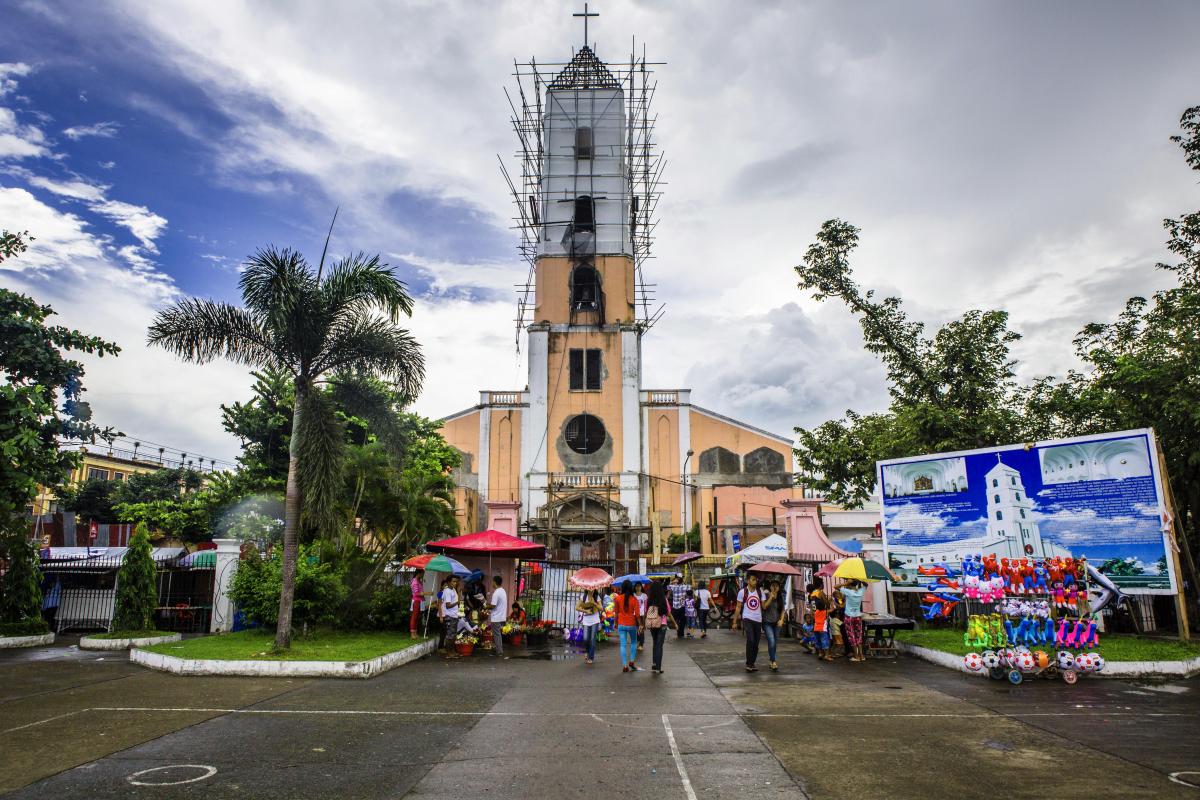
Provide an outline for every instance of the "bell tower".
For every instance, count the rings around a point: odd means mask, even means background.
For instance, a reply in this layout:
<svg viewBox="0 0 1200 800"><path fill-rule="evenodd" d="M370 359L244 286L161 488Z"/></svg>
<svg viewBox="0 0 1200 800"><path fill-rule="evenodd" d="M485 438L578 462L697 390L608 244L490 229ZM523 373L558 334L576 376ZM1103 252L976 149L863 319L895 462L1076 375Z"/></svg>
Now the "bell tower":
<svg viewBox="0 0 1200 800"><path fill-rule="evenodd" d="M567 63L518 66L520 108L512 121L520 139L521 181L510 180L523 236L521 250L531 267L519 306L519 332L527 338L528 379L522 425L521 466L527 516L556 514L548 507L577 489L591 497L594 511L636 527L644 524L645 504L642 494L645 444L641 410L642 370L641 337L653 321L648 312L649 296L641 280L641 265L649 253L659 164L653 141L647 66L643 57L619 66L606 64L586 42ZM579 519L600 519L594 514L574 511Z"/></svg>

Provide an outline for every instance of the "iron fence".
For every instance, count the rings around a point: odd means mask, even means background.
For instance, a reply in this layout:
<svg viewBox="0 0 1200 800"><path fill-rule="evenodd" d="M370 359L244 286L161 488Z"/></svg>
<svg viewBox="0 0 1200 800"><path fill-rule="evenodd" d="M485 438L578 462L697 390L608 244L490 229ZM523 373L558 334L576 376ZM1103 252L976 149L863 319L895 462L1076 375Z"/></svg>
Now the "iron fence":
<svg viewBox="0 0 1200 800"><path fill-rule="evenodd" d="M614 575L614 561L522 561L520 567L525 583L524 589L521 593L521 601L529 613L530 619L553 620L557 627L570 627L575 625L577 614L575 606L582 598L581 590L571 587L568 582L570 575L585 567L596 567Z"/></svg>

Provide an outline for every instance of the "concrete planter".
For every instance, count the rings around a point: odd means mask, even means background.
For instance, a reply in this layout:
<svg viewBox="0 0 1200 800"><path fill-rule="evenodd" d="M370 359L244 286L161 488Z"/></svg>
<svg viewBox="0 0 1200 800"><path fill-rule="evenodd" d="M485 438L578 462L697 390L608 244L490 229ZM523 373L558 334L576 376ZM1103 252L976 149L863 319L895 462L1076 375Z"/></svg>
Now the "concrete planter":
<svg viewBox="0 0 1200 800"><path fill-rule="evenodd" d="M1200 657L1180 661L1169 661L1107 662L1102 672L1083 673L1089 677L1112 678L1164 677L1184 678L1200 674ZM962 657L947 653L900 642L896 642L896 647L900 650L932 663L972 676L987 677L987 672L972 672L963 666Z"/></svg>
<svg viewBox="0 0 1200 800"><path fill-rule="evenodd" d="M152 669L183 675L238 675L243 676L371 678L433 652L436 648L436 640L430 639L398 651L361 662L318 661L229 660L188 659L136 649L130 650L130 661Z"/></svg>
<svg viewBox="0 0 1200 800"><path fill-rule="evenodd" d="M179 641L183 637L178 633L152 637L130 638L112 638L82 637L79 642L79 648L85 650L108 651L124 650L133 647L140 647Z"/></svg>
<svg viewBox="0 0 1200 800"><path fill-rule="evenodd" d="M0 649L18 648L51 645L55 640L55 634L51 632L43 635L0 637Z"/></svg>

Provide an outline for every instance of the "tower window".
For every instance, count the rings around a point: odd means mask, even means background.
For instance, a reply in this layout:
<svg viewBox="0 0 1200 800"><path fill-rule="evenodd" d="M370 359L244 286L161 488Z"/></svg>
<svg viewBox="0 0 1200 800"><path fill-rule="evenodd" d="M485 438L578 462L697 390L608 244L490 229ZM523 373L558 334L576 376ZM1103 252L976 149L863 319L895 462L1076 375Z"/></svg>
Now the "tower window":
<svg viewBox="0 0 1200 800"><path fill-rule="evenodd" d="M994 500L998 505L1001 501L1000 500L1000 494L999 496L998 494L994 496Z"/></svg>
<svg viewBox="0 0 1200 800"><path fill-rule="evenodd" d="M1020 516L1022 519L1026 518L1025 510L1024 509L1020 509Z"/></svg>
<svg viewBox="0 0 1200 800"><path fill-rule="evenodd" d="M998 487L998 481L997 479L993 479L993 485L994 487Z"/></svg>
<svg viewBox="0 0 1200 800"><path fill-rule="evenodd" d="M570 391L595 391L601 389L601 349L570 349L569 357Z"/></svg>
<svg viewBox="0 0 1200 800"><path fill-rule="evenodd" d="M591 127L582 126L575 129L575 154L577 159L591 159L593 156L593 132Z"/></svg>
<svg viewBox="0 0 1200 800"><path fill-rule="evenodd" d="M573 225L574 231L594 231L595 227L594 216L594 203L591 196L584 195L576 198Z"/></svg>
<svg viewBox="0 0 1200 800"><path fill-rule="evenodd" d="M603 423L595 416L588 414L582 414L574 417L568 422L564 434L567 445L574 451L581 454L593 454L604 444L606 433Z"/></svg>
<svg viewBox="0 0 1200 800"><path fill-rule="evenodd" d="M572 310L597 310L600 297L600 275L595 268L586 264L575 266L571 274L571 304Z"/></svg>
<svg viewBox="0 0 1200 800"><path fill-rule="evenodd" d="M1002 511L998 510L996 512L996 519L999 520L1003 520Z"/></svg>

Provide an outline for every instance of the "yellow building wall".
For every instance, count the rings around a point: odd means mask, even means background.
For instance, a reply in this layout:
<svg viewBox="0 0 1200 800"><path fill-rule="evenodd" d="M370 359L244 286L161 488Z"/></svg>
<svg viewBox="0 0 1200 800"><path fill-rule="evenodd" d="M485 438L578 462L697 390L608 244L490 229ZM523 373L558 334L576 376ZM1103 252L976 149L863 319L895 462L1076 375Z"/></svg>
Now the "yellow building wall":
<svg viewBox="0 0 1200 800"><path fill-rule="evenodd" d="M548 429L546 447L548 472L567 472L558 451L558 444L565 421L572 416L586 412L599 417L612 441L611 457L591 472L617 472L621 470L623 448L622 433L621 336L620 331L573 331L568 333L550 333L548 337L547 356L548 407L547 416ZM569 351L576 348L602 350L602 374L601 391L569 391Z"/></svg>
<svg viewBox="0 0 1200 800"><path fill-rule="evenodd" d="M680 531L682 523L681 512L681 483L679 449L679 411L673 408L649 407L647 433L649 444L649 465L652 512L657 514L662 532L662 543L666 543L667 536Z"/></svg>
<svg viewBox="0 0 1200 800"><path fill-rule="evenodd" d="M573 263L569 257L543 256L537 260L535 271L536 286L534 322L566 323L571 321L569 305L569 281ZM596 256L594 265L600 275L605 307L605 324L634 323L634 270L632 258L622 255ZM594 314L576 313L574 323L595 324Z"/></svg>
<svg viewBox="0 0 1200 800"><path fill-rule="evenodd" d="M491 409L487 500L520 501L521 429L521 411L516 409Z"/></svg>
<svg viewBox="0 0 1200 800"><path fill-rule="evenodd" d="M479 415L480 411L476 410L442 423L441 432L447 443L471 457L469 469L464 470L473 473L478 473Z"/></svg>
<svg viewBox="0 0 1200 800"><path fill-rule="evenodd" d="M701 452L715 446L723 447L742 456L761 447L767 447L783 455L785 471L791 471L792 457L792 450L791 446L717 418L709 416L693 408L690 416L691 448L695 453L694 459L698 459ZM698 470L698 464L689 463L689 469L694 472Z"/></svg>

